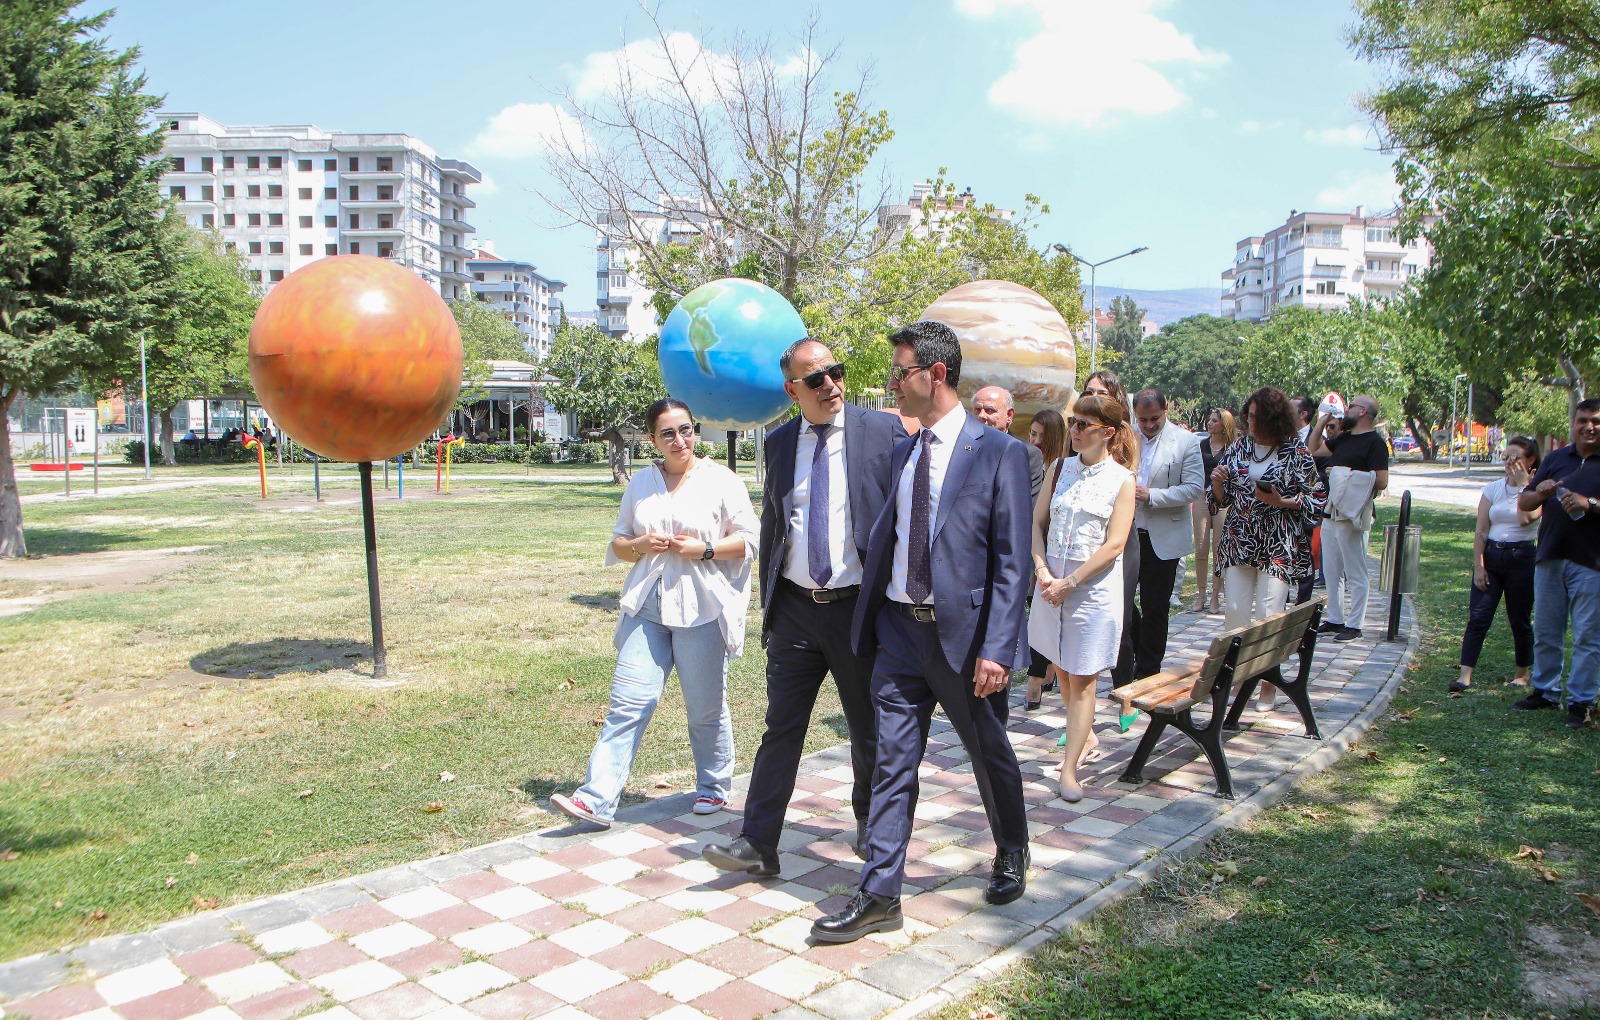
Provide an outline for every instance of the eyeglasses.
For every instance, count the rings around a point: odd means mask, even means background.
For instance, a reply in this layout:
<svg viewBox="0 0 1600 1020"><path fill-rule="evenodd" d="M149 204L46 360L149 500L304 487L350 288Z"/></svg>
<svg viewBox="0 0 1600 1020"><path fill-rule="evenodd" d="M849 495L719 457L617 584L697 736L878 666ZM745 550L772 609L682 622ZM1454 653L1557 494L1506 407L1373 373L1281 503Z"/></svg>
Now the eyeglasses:
<svg viewBox="0 0 1600 1020"><path fill-rule="evenodd" d="M692 442L695 436L694 425L686 423L674 429L664 429L656 433L656 438L664 444L673 444L677 440L685 443Z"/></svg>
<svg viewBox="0 0 1600 1020"><path fill-rule="evenodd" d="M845 366L840 363L835 363L799 378L793 381L804 383L809 389L816 390L821 388L825 378L830 379L836 383L842 383L845 377Z"/></svg>
<svg viewBox="0 0 1600 1020"><path fill-rule="evenodd" d="M1071 431L1076 432L1091 428L1100 427L1109 427L1097 422L1088 421L1077 417L1073 417L1068 421L1068 426Z"/></svg>
<svg viewBox="0 0 1600 1020"><path fill-rule="evenodd" d="M907 366L891 365L888 375L890 384L903 382L906 378L914 372L931 368L931 365L913 365Z"/></svg>

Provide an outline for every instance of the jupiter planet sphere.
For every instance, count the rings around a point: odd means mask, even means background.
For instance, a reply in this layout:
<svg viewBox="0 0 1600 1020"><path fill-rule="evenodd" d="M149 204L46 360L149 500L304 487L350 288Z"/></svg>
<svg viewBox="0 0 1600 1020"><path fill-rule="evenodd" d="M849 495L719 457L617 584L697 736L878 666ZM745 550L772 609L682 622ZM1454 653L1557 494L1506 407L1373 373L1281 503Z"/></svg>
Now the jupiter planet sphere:
<svg viewBox="0 0 1600 1020"><path fill-rule="evenodd" d="M958 286L939 297L922 314L922 318L946 324L956 333L961 345L962 365L958 391L964 402L984 386L999 386L1011 392L1018 412L1011 431L1025 437L1033 415L1047 408L1067 413L1075 396L1076 360L1073 337L1061 313L1038 293L1017 283L997 280L980 280Z"/></svg>

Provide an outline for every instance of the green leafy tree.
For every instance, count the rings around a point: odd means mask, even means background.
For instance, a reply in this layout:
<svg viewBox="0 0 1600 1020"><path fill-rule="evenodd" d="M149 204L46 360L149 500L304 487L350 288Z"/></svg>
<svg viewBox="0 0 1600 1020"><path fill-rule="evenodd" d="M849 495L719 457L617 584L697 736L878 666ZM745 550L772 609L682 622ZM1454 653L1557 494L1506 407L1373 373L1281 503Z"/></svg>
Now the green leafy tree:
<svg viewBox="0 0 1600 1020"><path fill-rule="evenodd" d="M449 306L461 336L464 354L464 384L457 400L457 407L463 407L483 399L486 393L485 384L492 374L492 361L532 361L523 335L509 319L492 308L487 302L471 299L450 302Z"/></svg>
<svg viewBox="0 0 1600 1020"><path fill-rule="evenodd" d="M148 122L157 100L144 93L145 80L135 72L136 50L110 50L103 38L110 14L75 18L71 0L0 0L0 217L0 558L27 554L6 413L21 394L44 394L77 378L103 373L126 361L130 338L163 300L161 267L156 240L163 209L158 191L160 135Z"/></svg>
<svg viewBox="0 0 1600 1020"><path fill-rule="evenodd" d="M558 330L545 368L559 383L548 391L548 399L559 411L575 413L581 425L600 431L608 446L614 481L619 484L628 481L621 428L643 429L646 406L665 392L653 344L635 344L612 339L595 326L566 326Z"/></svg>
<svg viewBox="0 0 1600 1020"><path fill-rule="evenodd" d="M1260 329L1255 323L1233 321L1201 313L1167 324L1137 347L1120 370L1131 385L1157 387L1182 404L1185 422L1193 429L1201 429L1212 408L1239 409L1243 394L1237 390L1236 381L1248 338Z"/></svg>
<svg viewBox="0 0 1600 1020"><path fill-rule="evenodd" d="M1131 297L1125 295L1112 298L1109 314L1111 321L1108 327L1098 332L1097 340L1100 351L1116 351L1125 357L1134 353L1143 340L1141 321L1145 314L1145 309L1139 308Z"/></svg>
<svg viewBox="0 0 1600 1020"><path fill-rule="evenodd" d="M1569 436L1571 419L1568 402L1561 389L1542 385L1538 378L1529 376L1521 379L1507 390L1496 416L1506 435L1525 435L1537 438L1554 438L1566 440Z"/></svg>
<svg viewBox="0 0 1600 1020"><path fill-rule="evenodd" d="M1259 386L1271 385L1291 396L1316 396L1331 389L1347 397L1366 394L1376 397L1385 416L1392 421L1400 415L1406 386L1403 362L1395 346L1392 330L1359 308L1332 313L1297 306L1280 309L1245 344L1236 379L1236 391L1245 395Z"/></svg>

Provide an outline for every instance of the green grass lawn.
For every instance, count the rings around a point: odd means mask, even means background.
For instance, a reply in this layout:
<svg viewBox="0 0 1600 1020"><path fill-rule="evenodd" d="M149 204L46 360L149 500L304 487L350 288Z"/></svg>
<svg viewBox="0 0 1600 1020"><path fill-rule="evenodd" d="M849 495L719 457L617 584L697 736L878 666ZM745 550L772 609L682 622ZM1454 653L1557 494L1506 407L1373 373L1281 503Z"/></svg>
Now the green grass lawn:
<svg viewBox="0 0 1600 1020"><path fill-rule="evenodd" d="M477 844L555 821L541 807L549 793L581 782L615 661L611 641L623 568L600 565L621 492L611 485L465 481L447 498L408 488L405 502L378 497L379 545L390 669L400 686L371 685L365 576L354 474L331 473L323 504L301 489L263 502L238 488L197 488L25 506L30 551L46 556L204 546L176 572L150 582L79 595L0 620L0 852L0 928L0 960L111 932L136 930L219 900L223 904ZM693 767L679 693L673 684L645 740L630 788L658 795L657 779L692 790ZM764 710L764 660L753 631L744 658L733 663L728 687L742 769L749 767ZM810 747L839 741L843 719L825 691ZM40 593L52 587L0 576L0 597Z"/></svg>
<svg viewBox="0 0 1600 1020"><path fill-rule="evenodd" d="M1562 712L1516 713L1509 706L1523 691L1500 686L1513 670L1503 613L1486 646L1474 689L1456 699L1445 692L1456 671L1470 575L1472 513L1428 508L1413 515L1424 528L1421 652L1381 726L1335 767L1308 780L1286 803L1166 873L1150 889L1058 938L991 987L940 1014L945 1018L1113 1018L1600 1017L1600 918L1577 894L1600 894L1600 733L1562 729Z"/></svg>

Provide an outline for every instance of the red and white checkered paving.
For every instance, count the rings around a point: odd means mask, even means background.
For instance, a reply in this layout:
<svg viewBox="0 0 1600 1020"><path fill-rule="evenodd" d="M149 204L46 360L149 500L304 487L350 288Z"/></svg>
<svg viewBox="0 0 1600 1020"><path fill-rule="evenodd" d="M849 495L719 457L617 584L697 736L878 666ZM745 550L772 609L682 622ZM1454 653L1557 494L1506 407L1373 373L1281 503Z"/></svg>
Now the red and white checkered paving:
<svg viewBox="0 0 1600 1020"><path fill-rule="evenodd" d="M700 859L701 847L739 834L738 806L710 817L684 812L598 833L555 830L176 922L154 931L0 966L0 991L7 1013L39 1020L268 1020L598 1018L852 1018L921 1012L931 992L1043 927L1060 927L1062 915L1126 871L1227 813L1317 749L1286 704L1268 716L1251 711L1226 745L1240 802L1215 799L1212 775L1193 745L1175 733L1164 741L1139 788L1116 781L1145 723L1119 736L1113 707L1103 700L1096 727L1105 757L1088 768L1085 800L1070 805L1055 797L1056 741L1064 721L1058 697L1038 713L1012 712L1011 735L1022 763L1032 836L1030 884L1024 899L997 909L981 902L994 848L965 753L940 717L930 742L907 866L903 930L832 947L807 941L812 920L841 906L857 884L850 768L839 748L808 759L786 818L779 878L762 880L718 871ZM1379 644L1370 625L1364 640L1320 644L1312 697L1324 735L1331 738L1400 675L1403 646ZM1176 617L1168 662L1197 659L1219 628L1220 617Z"/></svg>

